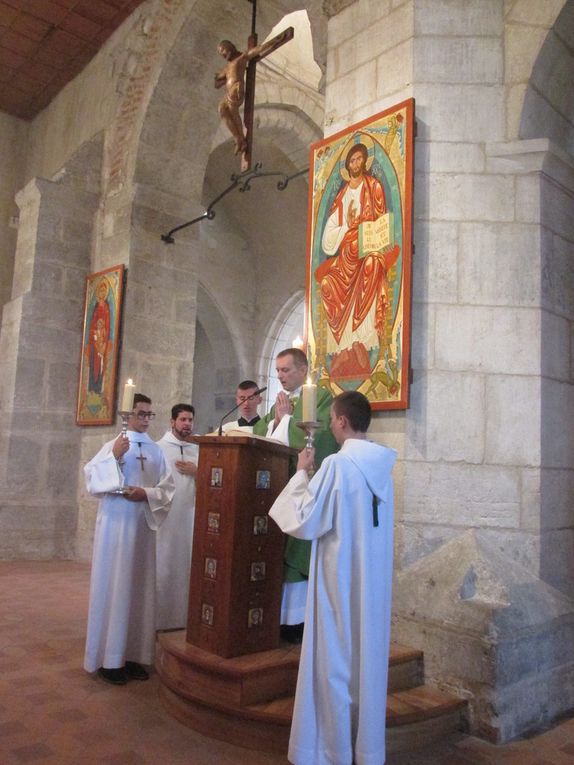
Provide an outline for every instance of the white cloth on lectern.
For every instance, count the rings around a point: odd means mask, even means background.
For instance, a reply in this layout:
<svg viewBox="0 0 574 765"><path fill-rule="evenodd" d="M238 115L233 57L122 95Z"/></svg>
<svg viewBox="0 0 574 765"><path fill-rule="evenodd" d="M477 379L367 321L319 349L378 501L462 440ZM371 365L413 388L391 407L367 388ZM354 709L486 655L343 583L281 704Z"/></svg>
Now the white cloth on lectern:
<svg viewBox="0 0 574 765"><path fill-rule="evenodd" d="M190 461L197 465L199 454L199 445L179 440L171 431L167 431L157 443L162 450L172 473L175 484L175 492L168 517L157 533L156 562L157 580L156 584L157 598L157 628L165 630L182 628L186 626L187 618L195 509L195 494L196 490L195 477L179 473L174 463L181 460Z"/></svg>
<svg viewBox="0 0 574 765"><path fill-rule="evenodd" d="M155 532L166 516L175 487L171 474L161 450L147 434L128 431L130 446L119 467L112 452L115 439L107 443L84 468L87 491L92 495L100 498L94 540L86 646L84 668L91 673L100 667L113 668L123 667L126 660L146 664L153 664L155 648ZM147 501L133 502L120 495L108 493L127 486L139 486L145 489ZM145 457L142 471L140 457Z"/></svg>

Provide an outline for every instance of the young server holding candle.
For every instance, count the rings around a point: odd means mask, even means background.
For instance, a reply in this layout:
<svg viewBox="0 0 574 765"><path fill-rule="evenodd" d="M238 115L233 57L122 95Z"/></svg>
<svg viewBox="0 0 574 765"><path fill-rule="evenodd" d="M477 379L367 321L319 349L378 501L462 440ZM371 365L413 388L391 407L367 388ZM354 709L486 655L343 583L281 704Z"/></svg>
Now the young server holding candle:
<svg viewBox="0 0 574 765"><path fill-rule="evenodd" d="M303 422L317 422L319 427L314 431L315 463L318 468L325 457L337 451L338 447L329 426L332 397L328 391L310 382L305 383L308 372L308 365L306 355L299 348L288 348L277 355L276 362L277 375L283 390L278 393L276 401L269 413L254 426L254 434L271 437L297 449L305 447L306 431L297 424ZM302 625L304 620L310 552L310 542L288 537L285 549L284 564L284 582L281 613L282 635L291 642L300 642L302 635ZM295 472L297 460L293 460L291 472Z"/></svg>
<svg viewBox="0 0 574 765"><path fill-rule="evenodd" d="M145 680L149 676L143 665L152 665L155 651L155 589L156 531L167 513L175 488L171 473L161 450L146 433L154 415L151 408L151 399L141 394L133 394L130 381L124 389L121 405L124 412L131 405L127 422L127 431L105 445L84 468L87 491L100 499L95 530L86 646L84 668L89 672L98 671L101 678L110 683L124 685L128 679Z"/></svg>

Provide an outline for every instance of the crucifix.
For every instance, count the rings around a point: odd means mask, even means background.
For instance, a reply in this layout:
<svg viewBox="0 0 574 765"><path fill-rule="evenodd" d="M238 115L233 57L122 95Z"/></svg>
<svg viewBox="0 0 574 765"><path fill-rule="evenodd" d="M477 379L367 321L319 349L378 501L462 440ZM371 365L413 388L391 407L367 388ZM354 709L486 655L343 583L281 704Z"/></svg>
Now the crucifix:
<svg viewBox="0 0 574 765"><path fill-rule="evenodd" d="M293 38L294 28L290 27L261 45L257 45L257 34L255 30L256 12L256 0L248 0L253 5L251 34L248 39L246 52L240 52L230 40L222 40L218 46L218 53L228 61L223 69L215 75L215 88L225 87L225 94L218 106L220 116L225 122L235 142L235 154L241 154L241 172L250 170L253 140L253 119L255 95L256 63ZM239 109L244 104L244 117L242 121Z"/></svg>
<svg viewBox="0 0 574 765"><path fill-rule="evenodd" d="M144 455L143 457L142 447L142 443L138 441L138 445L140 453L136 458L136 460L140 461L141 469L143 473L144 470L144 461L148 459Z"/></svg>

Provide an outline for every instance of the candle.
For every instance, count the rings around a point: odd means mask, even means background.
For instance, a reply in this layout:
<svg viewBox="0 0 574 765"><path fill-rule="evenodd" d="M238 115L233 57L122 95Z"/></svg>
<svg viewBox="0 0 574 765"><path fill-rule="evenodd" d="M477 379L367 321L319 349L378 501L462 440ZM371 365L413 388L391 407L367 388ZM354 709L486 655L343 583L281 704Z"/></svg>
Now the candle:
<svg viewBox="0 0 574 765"><path fill-rule="evenodd" d="M308 378L306 383L302 387L302 422L316 422L317 386Z"/></svg>
<svg viewBox="0 0 574 765"><path fill-rule="evenodd" d="M135 392L135 386L132 381L132 379L128 379L124 387L124 389L121 404L120 411L125 412L131 412L133 408L133 404Z"/></svg>

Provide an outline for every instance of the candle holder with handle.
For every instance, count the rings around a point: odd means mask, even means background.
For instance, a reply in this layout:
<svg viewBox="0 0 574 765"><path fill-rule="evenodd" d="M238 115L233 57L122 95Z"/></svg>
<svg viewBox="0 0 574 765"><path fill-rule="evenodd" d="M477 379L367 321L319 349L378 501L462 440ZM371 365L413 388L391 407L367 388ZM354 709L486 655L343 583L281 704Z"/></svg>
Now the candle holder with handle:
<svg viewBox="0 0 574 765"><path fill-rule="evenodd" d="M123 437L127 437L128 421L131 411L117 411L122 420L122 425L121 434ZM124 486L124 487L112 490L107 493L117 495L127 495L130 491L129 487ZM122 456L117 462L118 467L122 467L126 463Z"/></svg>
<svg viewBox="0 0 574 765"><path fill-rule="evenodd" d="M133 412L129 411L117 411L122 420L122 424L121 435L125 437L127 436L128 422L129 415Z"/></svg>
<svg viewBox="0 0 574 765"><path fill-rule="evenodd" d="M305 439L306 445L305 449L310 449L314 447L315 432L322 428L322 423L318 421L303 421L297 423L297 426L302 429L306 431ZM313 470L308 471L309 475L313 475L315 471Z"/></svg>

